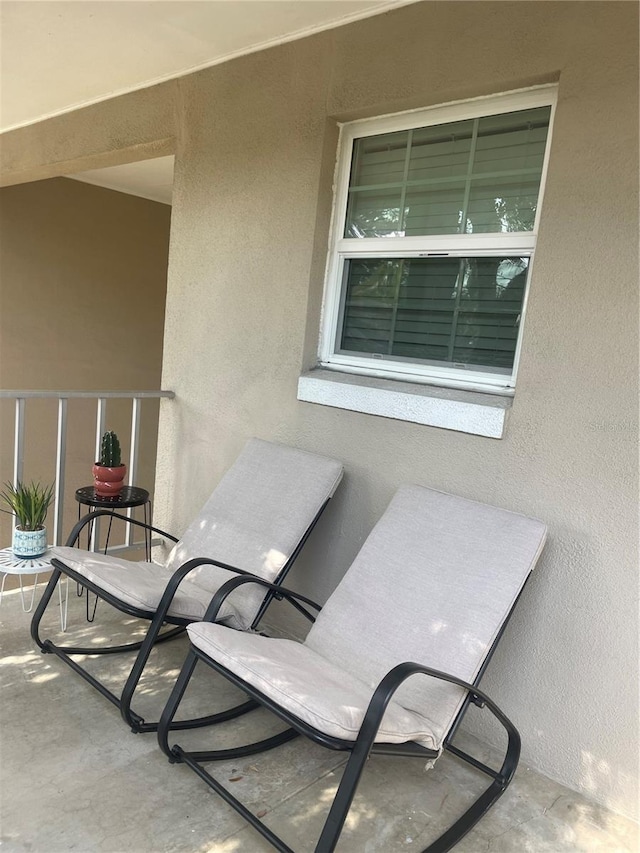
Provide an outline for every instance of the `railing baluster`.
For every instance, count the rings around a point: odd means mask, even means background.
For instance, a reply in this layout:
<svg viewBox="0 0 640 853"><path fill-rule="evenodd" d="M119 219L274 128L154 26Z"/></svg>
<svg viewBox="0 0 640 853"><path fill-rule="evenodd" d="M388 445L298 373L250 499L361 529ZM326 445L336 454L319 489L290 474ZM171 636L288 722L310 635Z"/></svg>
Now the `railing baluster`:
<svg viewBox="0 0 640 853"><path fill-rule="evenodd" d="M15 485L23 479L24 451L24 435L25 413L25 398L17 398L15 408L14 454L13 481Z"/></svg>
<svg viewBox="0 0 640 853"><path fill-rule="evenodd" d="M17 398L15 408L14 448L13 483L16 488L19 481L23 480L24 452L25 404L25 398ZM14 516L12 520L12 527L15 528L18 519Z"/></svg>
<svg viewBox="0 0 640 853"><path fill-rule="evenodd" d="M60 398L58 402L58 413L56 459L55 499L54 504L54 528L53 545L60 545L62 541L63 527L64 495L66 456L67 398Z"/></svg>
<svg viewBox="0 0 640 853"><path fill-rule="evenodd" d="M136 397L132 402L131 429L129 468L129 476L128 481L130 485L134 485L137 477L140 424L141 399Z"/></svg>
<svg viewBox="0 0 640 853"><path fill-rule="evenodd" d="M100 396L97 401L96 433L94 461L100 460L101 446L101 441L104 430L106 418L106 398Z"/></svg>
<svg viewBox="0 0 640 853"><path fill-rule="evenodd" d="M94 461L100 461L102 436L104 432L106 420L106 408L107 402L105 397L99 397L97 403L96 426L96 435ZM99 543L100 529L100 519L96 519L90 526L91 530L91 537L90 544L91 550L95 551L96 547Z"/></svg>
<svg viewBox="0 0 640 853"><path fill-rule="evenodd" d="M135 397L132 402L131 429L129 468L129 474L128 481L131 485L135 484L137 476L139 436L140 428L140 418L141 398ZM127 525L127 545L134 545L134 525ZM127 511L127 516L131 517L134 509L130 507Z"/></svg>

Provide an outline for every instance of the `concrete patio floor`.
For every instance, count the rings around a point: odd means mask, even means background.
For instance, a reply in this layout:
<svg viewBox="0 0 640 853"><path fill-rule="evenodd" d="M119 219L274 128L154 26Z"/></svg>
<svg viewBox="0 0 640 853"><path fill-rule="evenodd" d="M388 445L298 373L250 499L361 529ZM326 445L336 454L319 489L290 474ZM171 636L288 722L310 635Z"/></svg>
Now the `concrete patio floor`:
<svg viewBox="0 0 640 853"><path fill-rule="evenodd" d="M29 636L29 614L23 614L17 592L7 594L0 610L2 709L0 736L2 772L0 835L2 853L51 853L55 851L156 853L185 850L194 853L259 853L273 849L186 767L170 765L157 746L155 735L133 735L122 723L118 711L56 657L39 654ZM447 826L486 783L486 778L447 754L428 773L421 761L374 757L369 764L338 848L341 853L389 853L421 850ZM638 851L638 826L520 764L515 780L496 806L456 848L456 853L546 853ZM312 852L330 796L339 779L344 757L297 739L276 750L246 760L216 764L216 776L230 781L234 791L299 853ZM61 635L57 604L50 609L43 623L43 636L87 644L136 626L135 621L100 603L95 624L85 622L84 603L70 588L68 633ZM156 718L185 655L185 640L170 641L154 653L135 709L148 719ZM274 732L282 725L261 710L225 726L175 735L175 741L188 748L236 744L251 730L250 737ZM185 714L230 706L239 693L209 672L199 672L185 699ZM92 659L92 666L114 690L122 680L122 658ZM486 762L499 761L493 751L471 737L460 734L460 744Z"/></svg>

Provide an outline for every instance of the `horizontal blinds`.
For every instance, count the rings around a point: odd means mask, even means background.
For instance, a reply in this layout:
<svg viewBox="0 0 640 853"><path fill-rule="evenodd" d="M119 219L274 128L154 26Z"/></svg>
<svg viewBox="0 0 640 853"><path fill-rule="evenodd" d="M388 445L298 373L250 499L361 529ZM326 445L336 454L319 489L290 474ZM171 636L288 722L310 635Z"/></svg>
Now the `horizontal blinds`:
<svg viewBox="0 0 640 853"><path fill-rule="evenodd" d="M387 259L351 260L347 262L345 295L340 334L340 351L357 353L362 356L387 357L454 364L510 369L513 364L528 264L528 258L486 257Z"/></svg>
<svg viewBox="0 0 640 853"><path fill-rule="evenodd" d="M354 145L345 233L346 237L414 236L453 233L515 232L533 230L550 115L550 106L356 139Z"/></svg>

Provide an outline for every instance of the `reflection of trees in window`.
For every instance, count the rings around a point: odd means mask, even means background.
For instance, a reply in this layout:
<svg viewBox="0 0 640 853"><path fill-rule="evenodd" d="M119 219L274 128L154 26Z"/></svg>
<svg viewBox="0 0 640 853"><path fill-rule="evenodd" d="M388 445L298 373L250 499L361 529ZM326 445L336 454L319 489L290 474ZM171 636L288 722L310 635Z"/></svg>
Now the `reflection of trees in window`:
<svg viewBox="0 0 640 853"><path fill-rule="evenodd" d="M519 319L522 308L528 263L528 258L465 258L465 272L452 360L467 364L485 364L496 367L512 367L517 340Z"/></svg>
<svg viewBox="0 0 640 853"><path fill-rule="evenodd" d="M495 199L495 208L497 216L501 223L503 232L523 232L532 231L534 226L537 207L537 198L526 197L522 198L518 196L508 199L499 197Z"/></svg>
<svg viewBox="0 0 640 853"><path fill-rule="evenodd" d="M384 236L393 237L398 236L404 236L404 231L399 230L399 208L397 206L380 208L373 207L367 208L361 208L354 212L352 219L348 223L346 237L357 238ZM404 212L405 218L408 211L408 207Z"/></svg>

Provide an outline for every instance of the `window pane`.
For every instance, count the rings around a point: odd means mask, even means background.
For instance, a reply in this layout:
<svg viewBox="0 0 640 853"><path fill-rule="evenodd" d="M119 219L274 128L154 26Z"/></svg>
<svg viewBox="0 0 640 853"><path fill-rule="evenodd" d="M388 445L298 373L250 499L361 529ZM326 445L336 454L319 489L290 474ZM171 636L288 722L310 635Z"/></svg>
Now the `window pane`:
<svg viewBox="0 0 640 853"><path fill-rule="evenodd" d="M411 187L407 189L405 203L404 236L419 236L427 233L431 235L459 233L463 215L464 183L444 184L440 183L426 189L422 187Z"/></svg>
<svg viewBox="0 0 640 853"><path fill-rule="evenodd" d="M460 268L460 259L434 259L429 262L409 260L403 262L403 272L398 293L396 322L389 354L409 359L446 360L454 315L456 289L458 284Z"/></svg>
<svg viewBox="0 0 640 853"><path fill-rule="evenodd" d="M354 147L350 186L357 187L376 186L392 182L401 183L404 177L405 165L409 135L408 130L392 133L358 139Z"/></svg>
<svg viewBox="0 0 640 853"><path fill-rule="evenodd" d="M398 271L398 262L379 259L348 262L347 286L344 316L341 333L341 348L350 351L361 351L366 350L368 354L379 353L387 353L390 337Z"/></svg>
<svg viewBox="0 0 640 853"><path fill-rule="evenodd" d="M520 176L483 179L472 183L469 199L466 224L466 233L504 232L531 231L534 226L539 186L539 176L534 182Z"/></svg>
<svg viewBox="0 0 640 853"><path fill-rule="evenodd" d="M528 258L467 258L465 262L465 277L461 297L452 352L453 362L510 369L513 365L528 266Z"/></svg>
<svg viewBox="0 0 640 853"><path fill-rule="evenodd" d="M530 170L540 173L542 169L550 112L550 106L500 115L479 118L474 160L474 174L490 172L511 172L521 170Z"/></svg>
<svg viewBox="0 0 640 853"><path fill-rule="evenodd" d="M401 197L401 188L389 189L365 190L351 196L349 204L347 237L373 237L398 236L402 234L400 209Z"/></svg>
<svg viewBox="0 0 640 853"><path fill-rule="evenodd" d="M345 276L345 294L339 351L392 360L429 362L446 366L472 366L508 372L513 366L529 258L453 258L349 260Z"/></svg>
<svg viewBox="0 0 640 853"><path fill-rule="evenodd" d="M433 181L440 179L451 179L464 180L468 169L473 138L474 121L469 120L417 129L411 133L411 149L407 180Z"/></svg>
<svg viewBox="0 0 640 853"><path fill-rule="evenodd" d="M534 225L550 112L549 106L511 114L485 117L479 120L473 172L470 188L466 228L466 233L530 231Z"/></svg>
<svg viewBox="0 0 640 853"><path fill-rule="evenodd" d="M412 236L463 233L529 231L533 229L550 115L550 106L357 139L354 143L345 237Z"/></svg>

